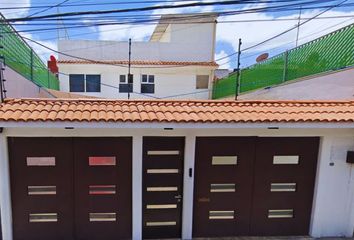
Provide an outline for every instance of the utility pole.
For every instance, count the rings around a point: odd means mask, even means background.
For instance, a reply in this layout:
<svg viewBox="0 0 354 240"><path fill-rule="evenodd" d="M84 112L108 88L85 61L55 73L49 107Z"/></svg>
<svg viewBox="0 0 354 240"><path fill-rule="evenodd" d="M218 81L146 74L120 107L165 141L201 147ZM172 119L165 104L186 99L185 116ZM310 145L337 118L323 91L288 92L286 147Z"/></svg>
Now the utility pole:
<svg viewBox="0 0 354 240"><path fill-rule="evenodd" d="M237 60L236 77L236 83L235 96L235 100L238 100L239 85L240 71L240 63L241 49L242 41L240 37L239 42L238 49Z"/></svg>
<svg viewBox="0 0 354 240"><path fill-rule="evenodd" d="M132 89L133 91L133 76L131 74L131 38L129 38L129 52L128 69L128 99L130 99L130 93Z"/></svg>
<svg viewBox="0 0 354 240"><path fill-rule="evenodd" d="M298 46L298 42L300 29L300 25L302 12L302 6L300 6L299 16L298 19L297 30L296 43L296 47Z"/></svg>

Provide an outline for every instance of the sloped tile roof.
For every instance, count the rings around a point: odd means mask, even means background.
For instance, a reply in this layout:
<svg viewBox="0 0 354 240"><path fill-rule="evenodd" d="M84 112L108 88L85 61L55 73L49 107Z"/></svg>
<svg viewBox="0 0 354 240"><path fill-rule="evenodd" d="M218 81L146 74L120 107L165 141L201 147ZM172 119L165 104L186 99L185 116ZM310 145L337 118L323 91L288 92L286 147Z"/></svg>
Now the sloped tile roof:
<svg viewBox="0 0 354 240"><path fill-rule="evenodd" d="M215 62L195 62L175 61L155 61L133 60L135 61L131 61L131 65L150 65L148 66L155 65L160 65L179 66L201 66L214 67L218 67L219 65ZM119 65L128 65L129 62L125 60L115 60L95 61L75 60L58 60L59 65L60 64L98 64Z"/></svg>
<svg viewBox="0 0 354 240"><path fill-rule="evenodd" d="M133 100L129 101L121 100L74 99L9 99L0 104L0 121L32 122L35 121L58 121L81 122L156 122L167 123L171 122L176 123L235 123L260 122L354 122L354 101L194 101L172 100Z"/></svg>

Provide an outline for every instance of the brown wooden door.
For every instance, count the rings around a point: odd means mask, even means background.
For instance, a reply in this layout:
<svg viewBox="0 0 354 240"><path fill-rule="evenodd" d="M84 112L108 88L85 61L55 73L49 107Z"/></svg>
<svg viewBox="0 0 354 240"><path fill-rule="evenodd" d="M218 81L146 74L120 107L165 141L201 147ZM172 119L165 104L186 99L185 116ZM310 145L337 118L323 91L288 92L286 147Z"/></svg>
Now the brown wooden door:
<svg viewBox="0 0 354 240"><path fill-rule="evenodd" d="M143 142L143 239L160 238L181 238L181 224L183 181L184 144L184 137L144 137Z"/></svg>
<svg viewBox="0 0 354 240"><path fill-rule="evenodd" d="M72 139L68 138L9 138L10 173L11 177L11 190L13 221L13 235L15 240L46 240L51 239L55 240L70 239L74 239L73 188L73 166Z"/></svg>
<svg viewBox="0 0 354 240"><path fill-rule="evenodd" d="M132 153L131 138L9 138L9 151L10 157L13 222L14 240L23 239L29 240L68 239L82 240L90 239L131 239L132 227L132 181Z"/></svg>
<svg viewBox="0 0 354 240"><path fill-rule="evenodd" d="M240 138L224 137L206 138L197 138L195 172L194 218L193 231L193 237L221 237L247 235L269 236L307 235L309 231L317 158L319 138Z"/></svg>
<svg viewBox="0 0 354 240"><path fill-rule="evenodd" d="M108 240L113 239L130 239L132 230L132 181L131 183L132 175L132 152L131 138L74 138L75 176L75 221L76 235L77 239L83 239L87 240L102 239Z"/></svg>
<svg viewBox="0 0 354 240"><path fill-rule="evenodd" d="M258 138L256 149L255 177L251 231L251 235L305 235L309 234L309 229L312 205L313 194L316 172L319 138Z"/></svg>
<svg viewBox="0 0 354 240"><path fill-rule="evenodd" d="M248 235L249 231L253 177L253 166L255 155L255 138L239 137L201 137L197 139L195 169L194 215L193 230L193 237L214 237L225 236Z"/></svg>

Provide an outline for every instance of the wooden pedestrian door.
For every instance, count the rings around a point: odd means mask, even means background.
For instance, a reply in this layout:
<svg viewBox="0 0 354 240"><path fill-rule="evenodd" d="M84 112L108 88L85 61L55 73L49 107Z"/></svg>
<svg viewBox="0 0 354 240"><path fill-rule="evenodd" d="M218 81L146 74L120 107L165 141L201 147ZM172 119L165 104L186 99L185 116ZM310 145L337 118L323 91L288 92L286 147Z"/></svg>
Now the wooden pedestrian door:
<svg viewBox="0 0 354 240"><path fill-rule="evenodd" d="M184 150L184 137L144 137L143 142L143 227L143 239L164 238L181 238L182 197L183 189L183 172Z"/></svg>
<svg viewBox="0 0 354 240"><path fill-rule="evenodd" d="M18 240L77 239L84 240L93 239L130 239L132 230L131 223L131 156L131 138L9 138L10 169L11 179L13 222L14 239Z"/></svg>
<svg viewBox="0 0 354 240"><path fill-rule="evenodd" d="M265 236L298 235L308 235L310 222L319 138L277 138L235 137L202 137L197 139L195 171L193 237Z"/></svg>

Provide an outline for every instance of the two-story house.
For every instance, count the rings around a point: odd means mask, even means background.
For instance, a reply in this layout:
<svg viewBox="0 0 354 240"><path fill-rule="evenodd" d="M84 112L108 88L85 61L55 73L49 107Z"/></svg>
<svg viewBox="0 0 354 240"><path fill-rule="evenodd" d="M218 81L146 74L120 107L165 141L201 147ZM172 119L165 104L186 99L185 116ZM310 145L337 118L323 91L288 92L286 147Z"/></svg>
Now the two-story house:
<svg viewBox="0 0 354 240"><path fill-rule="evenodd" d="M214 58L216 23L216 15L208 16L197 14L180 14L176 15L166 15L162 16L148 42L131 42L131 76L128 80L129 66L129 42L78 40L60 40L58 48L61 53L58 60L60 85L61 91L78 93L91 96L106 98L127 99L129 94L130 99L153 98L209 99L211 95L211 85L215 70L218 66Z"/></svg>

